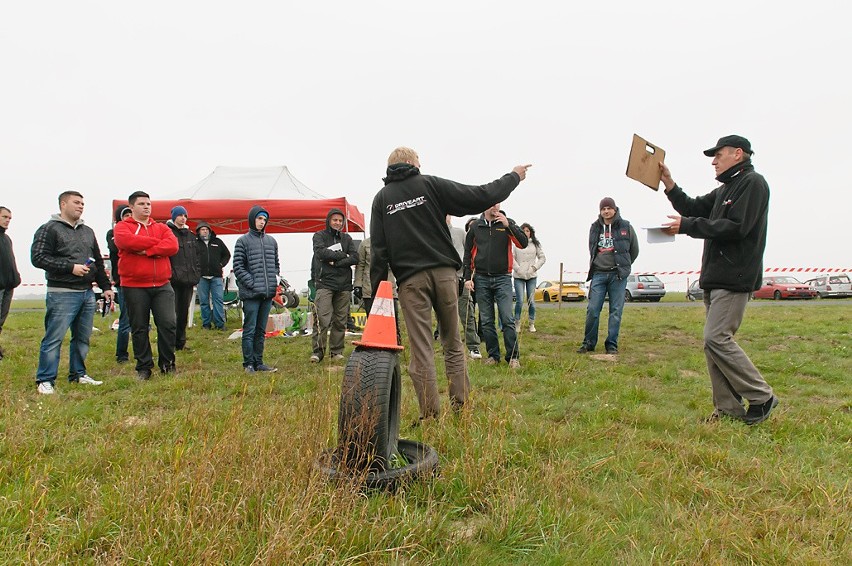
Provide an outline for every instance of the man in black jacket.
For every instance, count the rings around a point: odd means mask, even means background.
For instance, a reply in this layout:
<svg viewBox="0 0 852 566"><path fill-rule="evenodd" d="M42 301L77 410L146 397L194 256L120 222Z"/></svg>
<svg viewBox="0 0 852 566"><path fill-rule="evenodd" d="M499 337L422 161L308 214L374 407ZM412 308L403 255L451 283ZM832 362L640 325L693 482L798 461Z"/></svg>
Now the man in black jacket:
<svg viewBox="0 0 852 566"><path fill-rule="evenodd" d="M667 166L660 164L665 192L672 205L683 216L671 215L672 221L666 225L670 234L680 233L705 240L699 284L704 291L706 318L704 332L704 349L713 392L714 411L711 420L726 416L741 420L750 425L762 422L779 402L772 389L745 353L733 339L741 323L750 294L761 287L770 193L765 179L755 171L751 159L753 153L749 140L736 134L719 138L716 145L703 153L712 158L717 179L722 185L704 196L691 198L675 183ZM744 407L744 400L748 401L748 408Z"/></svg>
<svg viewBox="0 0 852 566"><path fill-rule="evenodd" d="M114 240L114 229L110 228L106 235L111 266L111 274L117 304L120 310L119 315L119 323L116 338L116 362L125 363L129 361L128 349L131 332L128 311L120 285L119 258L119 252ZM132 214L131 209L126 205L121 205L116 208L114 217L117 224Z"/></svg>
<svg viewBox="0 0 852 566"><path fill-rule="evenodd" d="M211 329L214 325L217 330L223 330L225 326L223 268L230 261L231 255L224 242L218 237L208 223L201 221L197 223L196 232L200 249L201 277L197 285L203 329ZM211 302L212 304L212 318L211 315Z"/></svg>
<svg viewBox="0 0 852 566"><path fill-rule="evenodd" d="M9 312L14 290L21 282L21 278L17 268L12 243L6 232L9 226L12 216L10 209L0 206L0 335ZM5 357L1 346L0 347L0 361Z"/></svg>
<svg viewBox="0 0 852 566"><path fill-rule="evenodd" d="M418 398L421 419L439 416L440 407L433 348L432 309L436 314L444 355L451 402L456 409L466 402L470 387L463 344L458 331L458 270L462 261L454 246L445 219L447 214L461 216L477 213L507 198L525 176L530 165L517 166L509 173L487 185L469 186L437 177L420 174L419 156L411 148L401 147L394 150L389 157L385 185L373 200L370 232L373 255L371 278L373 289L378 289L379 283L387 279L389 265L397 279L399 298L410 340L411 356L409 370Z"/></svg>
<svg viewBox="0 0 852 566"><path fill-rule="evenodd" d="M607 354L617 354L620 330L627 280L639 252L638 238L629 222L621 217L619 209L611 197L606 197L599 202L599 217L590 227L588 242L590 257L590 267L587 278L590 283L583 342L577 352L582 353L594 351L598 338L600 315L605 298L609 299L609 309L607 335L605 346Z"/></svg>
<svg viewBox="0 0 852 566"><path fill-rule="evenodd" d="M312 272L316 289L312 341L313 351L309 361L319 363L324 358L327 342L331 360L342 360L346 325L349 314L350 297L352 290L352 267L358 263L359 258L358 251L350 235L342 231L345 224L345 216L341 210L334 208L328 212L326 220L326 229L315 233L313 237L313 247Z"/></svg>
<svg viewBox="0 0 852 566"><path fill-rule="evenodd" d="M65 191L59 195L60 214L54 214L48 222L36 230L31 249L31 261L34 266L44 270L47 282L45 322L45 335L41 342L36 380L38 393L53 394L58 371L61 345L66 332L71 328L69 382L100 386L103 382L95 380L86 373L85 360L88 353L96 304L92 283L96 281L106 299L113 300L113 294L95 234L81 219L84 207L84 197L77 191Z"/></svg>
<svg viewBox="0 0 852 566"><path fill-rule="evenodd" d="M188 322L188 314L194 287L198 282L201 276L199 243L196 236L187 226L188 213L185 207L178 205L171 210L171 219L166 223L177 239L179 246L178 252L170 258L172 273L170 281L175 293L176 333L175 349L178 351L186 349L186 330Z"/></svg>
<svg viewBox="0 0 852 566"><path fill-rule="evenodd" d="M485 342L488 355L482 362L486 365L499 365L501 354L495 323L495 302L497 306L506 351L505 358L512 370L520 368L519 352L512 300L512 267L513 259L512 246L527 248L528 238L513 220L507 217L498 202L486 210L466 234L464 250L464 276L466 289L476 293L476 299L480 314L480 330Z"/></svg>

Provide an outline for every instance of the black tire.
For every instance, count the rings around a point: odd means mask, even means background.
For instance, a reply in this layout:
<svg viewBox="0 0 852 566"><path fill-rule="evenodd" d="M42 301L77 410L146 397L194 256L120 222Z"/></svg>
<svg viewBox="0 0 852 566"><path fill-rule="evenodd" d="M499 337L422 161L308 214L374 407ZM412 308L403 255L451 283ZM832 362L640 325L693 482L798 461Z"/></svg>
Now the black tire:
<svg viewBox="0 0 852 566"><path fill-rule="evenodd" d="M550 297L549 293L545 292L543 294L543 302L549 303L550 301Z"/></svg>
<svg viewBox="0 0 852 566"><path fill-rule="evenodd" d="M397 452L401 395L401 381L398 355L394 352L359 347L351 355L345 368L341 393L338 422L338 457L343 466L353 469L380 471L387 468L387 463Z"/></svg>
<svg viewBox="0 0 852 566"><path fill-rule="evenodd" d="M626 291L625 294L625 302L632 302L633 300L633 298L630 292L631 291Z"/></svg>
<svg viewBox="0 0 852 566"><path fill-rule="evenodd" d="M300 303L300 299L299 295L295 293L288 292L284 294L285 302L285 306L290 309L298 307Z"/></svg>
<svg viewBox="0 0 852 566"><path fill-rule="evenodd" d="M662 298L663 297L654 297L650 299L648 299L652 302L660 302Z"/></svg>
<svg viewBox="0 0 852 566"><path fill-rule="evenodd" d="M779 300L783 297L781 297L781 292L777 290L776 290L773 295L774 300Z"/></svg>
<svg viewBox="0 0 852 566"><path fill-rule="evenodd" d="M357 473L341 467L338 451L332 449L324 451L315 463L315 468L332 480L358 482L368 489L375 490L394 490L411 481L422 478L436 475L438 468L438 455L433 447L412 440L398 439L398 452L408 461L404 467Z"/></svg>
<svg viewBox="0 0 852 566"><path fill-rule="evenodd" d="M695 296L691 294L687 294L687 299L691 302L697 301Z"/></svg>

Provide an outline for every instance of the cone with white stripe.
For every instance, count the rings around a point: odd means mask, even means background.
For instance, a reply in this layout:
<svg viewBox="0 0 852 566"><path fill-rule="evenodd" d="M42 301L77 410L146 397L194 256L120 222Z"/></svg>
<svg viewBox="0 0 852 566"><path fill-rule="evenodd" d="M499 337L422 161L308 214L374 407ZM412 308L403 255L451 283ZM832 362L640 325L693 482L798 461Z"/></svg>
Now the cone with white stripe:
<svg viewBox="0 0 852 566"><path fill-rule="evenodd" d="M390 281L382 281L374 298L370 313L367 318L362 340L352 342L355 346L388 350L403 350L402 346L398 344L397 339L395 313Z"/></svg>

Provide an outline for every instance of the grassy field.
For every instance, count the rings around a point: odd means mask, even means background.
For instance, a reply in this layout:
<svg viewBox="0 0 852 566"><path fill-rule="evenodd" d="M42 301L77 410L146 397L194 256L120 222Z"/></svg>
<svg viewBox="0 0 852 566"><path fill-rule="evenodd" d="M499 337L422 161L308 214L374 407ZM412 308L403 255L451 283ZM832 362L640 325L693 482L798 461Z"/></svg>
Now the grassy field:
<svg viewBox="0 0 852 566"><path fill-rule="evenodd" d="M463 412L411 429L418 412L409 379L404 371L402 437L425 441L440 452L440 476L393 494L367 493L328 483L312 470L316 455L336 442L336 418L343 364L309 365L309 338L268 340L266 361L282 368L277 374L248 376L241 372L239 344L218 333L189 330L190 351L178 353L178 375L137 383L132 365L113 364L114 335L100 316L88 360L89 374L106 381L102 387L71 385L60 378L54 397L37 396L33 382L43 315L38 312L13 312L4 328L0 420L0 563L301 564L852 564L850 469L852 465L852 301L750 304L739 340L773 386L782 403L766 423L753 427L726 421L704 424L712 406L701 344L702 305L626 305L618 359L578 355L584 309L540 309L536 334L520 333L523 368L518 372L471 363L472 399ZM66 346L59 375L68 369ZM446 408L446 379L440 378Z"/></svg>

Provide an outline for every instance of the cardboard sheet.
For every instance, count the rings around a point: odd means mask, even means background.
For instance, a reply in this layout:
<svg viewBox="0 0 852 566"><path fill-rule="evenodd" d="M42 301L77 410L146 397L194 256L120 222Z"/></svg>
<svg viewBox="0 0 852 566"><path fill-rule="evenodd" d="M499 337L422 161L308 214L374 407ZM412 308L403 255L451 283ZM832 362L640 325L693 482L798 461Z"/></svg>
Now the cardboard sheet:
<svg viewBox="0 0 852 566"><path fill-rule="evenodd" d="M661 172L658 164L664 162L665 154L665 150L645 140L634 133L627 166L626 175L630 178L638 181L656 191L658 190L661 178Z"/></svg>

